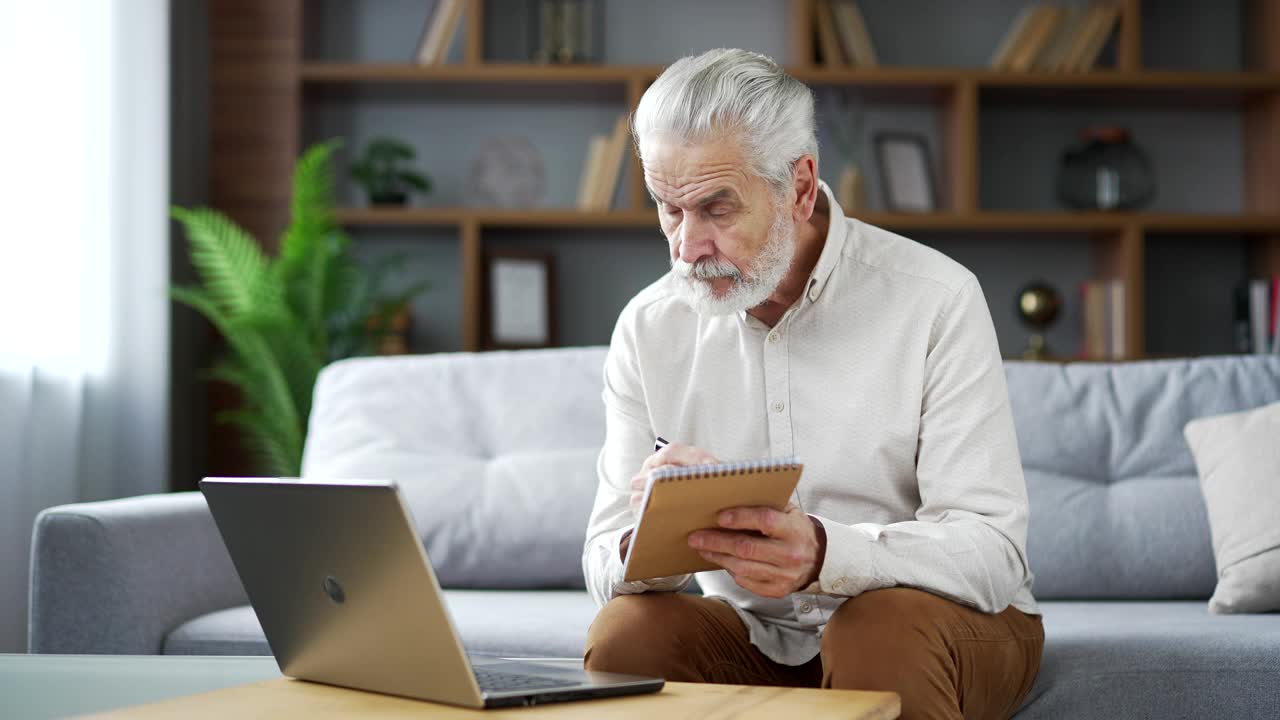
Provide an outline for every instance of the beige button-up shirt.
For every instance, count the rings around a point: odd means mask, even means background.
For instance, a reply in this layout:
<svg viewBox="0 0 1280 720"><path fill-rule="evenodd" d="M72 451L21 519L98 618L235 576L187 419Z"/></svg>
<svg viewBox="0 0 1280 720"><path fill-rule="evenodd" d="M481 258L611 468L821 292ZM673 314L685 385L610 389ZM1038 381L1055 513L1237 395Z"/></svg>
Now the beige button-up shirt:
<svg viewBox="0 0 1280 720"><path fill-rule="evenodd" d="M794 455L806 466L792 502L824 524L828 543L819 581L783 599L769 599L741 589L724 570L697 574L703 594L728 600L744 620L754 645L776 662L798 666L818 655L824 623L846 598L881 587L910 585L994 614L1010 606L1038 615L1025 550L1028 515L1027 496L996 335L982 290L971 271L937 251L854 218L846 218L824 183L831 214L828 235L805 294L772 329L746 313L702 318L668 290L665 276L638 294L620 314L605 365L606 440L598 458L599 487L586 538L583 565L589 591L600 606L616 595L686 587L689 576L625 583L618 544L632 526L629 479L653 450L655 435L703 448L725 461Z"/></svg>

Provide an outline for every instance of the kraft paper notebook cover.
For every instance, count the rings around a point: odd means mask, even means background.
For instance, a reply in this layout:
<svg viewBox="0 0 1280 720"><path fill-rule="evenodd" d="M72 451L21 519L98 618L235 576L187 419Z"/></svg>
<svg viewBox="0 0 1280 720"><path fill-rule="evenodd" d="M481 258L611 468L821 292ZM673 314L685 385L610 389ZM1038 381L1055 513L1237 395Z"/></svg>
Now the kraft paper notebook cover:
<svg viewBox="0 0 1280 720"><path fill-rule="evenodd" d="M683 467L666 467L653 471L642 504L641 518L631 538L624 577L627 582L708 570L716 570L720 567L709 563L688 546L687 536L698 529L718 527L717 516L721 510L742 506L768 506L780 510L785 509L799 481L803 467L794 457Z"/></svg>

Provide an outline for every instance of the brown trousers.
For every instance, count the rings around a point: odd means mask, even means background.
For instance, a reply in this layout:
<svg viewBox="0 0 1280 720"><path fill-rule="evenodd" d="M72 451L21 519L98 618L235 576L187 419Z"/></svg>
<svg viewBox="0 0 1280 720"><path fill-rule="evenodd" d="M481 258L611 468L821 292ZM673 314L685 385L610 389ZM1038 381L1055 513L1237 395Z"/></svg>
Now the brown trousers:
<svg viewBox="0 0 1280 720"><path fill-rule="evenodd" d="M586 669L663 677L672 681L894 691L902 697L902 718L1006 718L1016 711L1033 684L1039 668L1044 636L1040 617L1011 608L993 616L920 590L898 587L868 592L843 602L824 628L820 655L801 667L774 663L750 643L747 629L734 610L722 600L687 594L651 593L615 597L599 614L589 630L584 662Z"/></svg>

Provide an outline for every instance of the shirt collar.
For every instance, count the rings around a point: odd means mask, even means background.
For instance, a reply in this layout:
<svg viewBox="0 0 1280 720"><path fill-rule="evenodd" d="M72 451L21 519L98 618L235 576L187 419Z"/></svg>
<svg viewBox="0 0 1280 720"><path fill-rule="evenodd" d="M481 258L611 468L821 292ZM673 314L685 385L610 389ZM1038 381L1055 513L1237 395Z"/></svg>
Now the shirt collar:
<svg viewBox="0 0 1280 720"><path fill-rule="evenodd" d="M805 295L786 312L789 314L796 310L805 299L810 303L816 302L840 258L846 241L847 225L843 211L830 188L824 181L819 180L819 189L827 198L829 205L829 224L823 248L818 261L810 275ZM768 328L743 310L736 313L740 321L764 329Z"/></svg>
<svg viewBox="0 0 1280 720"><path fill-rule="evenodd" d="M806 296L810 302L815 302L822 292L835 267L843 253L847 230L844 213L829 186L823 181L819 180L819 189L826 196L829 206L829 223L823 249L816 265L810 276Z"/></svg>

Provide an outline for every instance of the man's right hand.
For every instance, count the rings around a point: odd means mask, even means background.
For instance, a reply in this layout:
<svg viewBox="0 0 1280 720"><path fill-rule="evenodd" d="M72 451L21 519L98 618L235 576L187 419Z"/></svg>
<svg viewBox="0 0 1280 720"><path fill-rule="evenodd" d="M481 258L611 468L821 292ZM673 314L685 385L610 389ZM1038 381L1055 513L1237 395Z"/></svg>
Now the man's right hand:
<svg viewBox="0 0 1280 720"><path fill-rule="evenodd" d="M634 519L638 521L641 511L641 506L650 471L667 466L685 466L720 463L718 459L707 451L691 446L673 442L650 455L644 462L641 468L630 480L631 493L630 504ZM625 562L631 538L631 530L624 535L620 544L621 559Z"/></svg>

